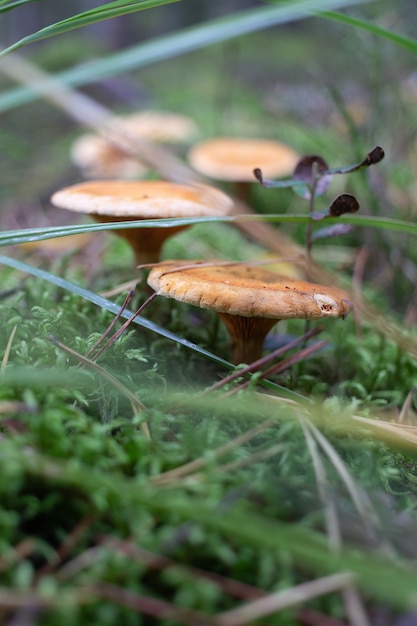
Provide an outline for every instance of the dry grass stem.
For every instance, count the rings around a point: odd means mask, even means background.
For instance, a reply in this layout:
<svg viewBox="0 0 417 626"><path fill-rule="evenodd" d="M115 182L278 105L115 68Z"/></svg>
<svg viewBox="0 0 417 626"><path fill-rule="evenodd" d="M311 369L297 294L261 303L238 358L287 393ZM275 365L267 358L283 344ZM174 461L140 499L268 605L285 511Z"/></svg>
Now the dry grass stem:
<svg viewBox="0 0 417 626"><path fill-rule="evenodd" d="M156 298L157 294L153 292L146 300L137 310L136 312L131 315L114 334L97 352L94 357L95 360L119 338L132 323L135 318L142 313L143 310L149 305L152 300ZM114 321L115 323L123 311L126 307L125 305L119 312L117 317ZM104 338L104 335L100 340Z"/></svg>
<svg viewBox="0 0 417 626"><path fill-rule="evenodd" d="M408 420L408 416L410 412L412 405L415 393L416 393L416 389L414 386L409 392L404 402L399 415L398 419L398 423L402 424Z"/></svg>
<svg viewBox="0 0 417 626"><path fill-rule="evenodd" d="M27 538L23 540L7 553L2 555L0 558L0 572L4 572L14 565L20 561L25 559L31 555L36 549L36 542L34 538Z"/></svg>
<svg viewBox="0 0 417 626"><path fill-rule="evenodd" d="M272 366L260 374L260 378L264 379L276 374L281 373L292 366L296 363L302 361L306 358L319 351L328 344L328 340L323 340L299 351L295 354ZM307 336L312 336L319 333L314 333L310 331L300 338L302 341ZM320 328L317 332L321 332Z"/></svg>
<svg viewBox="0 0 417 626"><path fill-rule="evenodd" d="M211 461L205 457L201 457L176 468L163 473L151 479L152 484L162 485L189 475L205 467ZM269 419L239 436L227 443L212 451L212 458L217 459L249 441L255 437L260 433L268 429L275 423L276 419Z"/></svg>
<svg viewBox="0 0 417 626"><path fill-rule="evenodd" d="M121 315L127 307L131 300L133 296L134 291L130 290L126 296L125 300L121 306L119 311L107 328L102 334L97 341L87 352L84 356L86 358L90 358L94 352L102 342L108 335L112 330L119 319L120 319Z"/></svg>
<svg viewBox="0 0 417 626"><path fill-rule="evenodd" d="M101 546L95 546L85 550L80 554L68 561L57 570L55 577L59 582L63 582L75 576L82 571L86 570L105 557L105 552Z"/></svg>
<svg viewBox="0 0 417 626"><path fill-rule="evenodd" d="M109 382L112 386L128 399L131 405L133 415L142 413L146 413L147 409L135 394L134 394L122 383L116 378L100 366L93 361L85 357L63 344L53 336L49 336L48 339L54 343L58 347L62 350L82 363L82 364L95 371L103 378ZM140 425L142 432L146 438L150 439L150 434L148 426L146 422L142 422Z"/></svg>
<svg viewBox="0 0 417 626"><path fill-rule="evenodd" d="M348 586L342 591L342 595L346 611L351 626L371 626L371 625L362 602L360 595L355 587L351 586Z"/></svg>
<svg viewBox="0 0 417 626"><path fill-rule="evenodd" d="M370 499L367 494L353 478L347 467L335 449L329 441L309 419L305 417L300 417L311 432L320 446L327 456L344 484L360 516L365 528L372 539L378 542L381 549L387 554L392 556L394 552L392 548L383 537L382 528L382 523L372 504Z"/></svg>
<svg viewBox="0 0 417 626"><path fill-rule="evenodd" d="M99 583L89 586L88 590L93 596L98 597L131 609L139 614L144 614L159 620L171 621L188 626L217 626L215 619L195 610L182 608L175 605L159 599L135 593L125 588L110 584L104 583Z"/></svg>
<svg viewBox="0 0 417 626"><path fill-rule="evenodd" d="M320 455L316 441L307 426L305 420L300 420L300 424L304 434L309 452L311 457L315 474L317 486L317 490L324 510L327 536L331 547L334 551L340 551L342 540L340 526L336 507L331 496L330 486L325 466Z"/></svg>
<svg viewBox="0 0 417 626"><path fill-rule="evenodd" d="M13 589L3 588L0 592L0 609L44 609L58 607L72 606L85 604L94 601L92 595L85 589L74 589L62 591L47 595L35 590L25 589L20 592Z"/></svg>
<svg viewBox="0 0 417 626"><path fill-rule="evenodd" d="M1 374L5 369L7 365L10 355L10 353L15 335L17 329L17 325L15 325L12 330L9 337L3 357L0 369L0 376L2 375Z"/></svg>
<svg viewBox="0 0 417 626"><path fill-rule="evenodd" d="M269 594L270 595L226 612L216 615L216 626L243 626L246 624L252 624L254 620L270 615L279 611L330 593L339 592L352 585L354 578L352 574L348 573L339 573L295 586L287 590Z"/></svg>
<svg viewBox="0 0 417 626"><path fill-rule="evenodd" d="M126 290L130 291L134 291L136 287L141 281L141 279L135 279L118 285L118 286L112 289L99 292L99 295L105 298L110 298L120 294L126 291Z"/></svg>
<svg viewBox="0 0 417 626"><path fill-rule="evenodd" d="M220 388L247 374L260 369L272 360L281 356L286 352L301 343L310 339L318 334L322 331L322 327L316 327L304 335L293 340L271 352L265 356L242 368L237 370L214 384L200 394L200 397Z"/></svg>
<svg viewBox="0 0 417 626"><path fill-rule="evenodd" d="M91 526L97 515L90 513L85 516L73 529L66 537L62 544L57 550L53 558L48 561L44 566L37 571L36 576L36 580L57 569L58 566L62 563L64 559L70 555L72 551Z"/></svg>
<svg viewBox="0 0 417 626"><path fill-rule="evenodd" d="M145 565L150 568L158 570L164 570L170 567L174 567L189 574L192 578L199 578L208 580L214 583L226 593L237 598L247 600L256 599L265 596L265 592L251 585L232 579L228 578L216 573L187 565L181 563L163 555L156 554L142 548L133 544L133 542L121 540L111 536L105 535L101 537L100 543L107 548Z"/></svg>

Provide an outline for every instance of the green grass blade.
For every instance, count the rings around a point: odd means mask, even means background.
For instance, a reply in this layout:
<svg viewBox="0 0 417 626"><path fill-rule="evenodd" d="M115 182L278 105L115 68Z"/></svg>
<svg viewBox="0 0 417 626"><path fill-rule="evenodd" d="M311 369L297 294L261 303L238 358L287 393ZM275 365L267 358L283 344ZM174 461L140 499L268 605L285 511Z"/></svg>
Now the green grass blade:
<svg viewBox="0 0 417 626"><path fill-rule="evenodd" d="M38 1L36 0L17 0L14 2L9 3L11 4L7 4L8 0L2 0L4 1L0 1L0 13L2 13L6 12L23 5L27 4L31 2Z"/></svg>
<svg viewBox="0 0 417 626"><path fill-rule="evenodd" d="M27 45L83 27L91 25L101 21L118 17L151 8L180 1L181 0L149 0L119 1L108 3L103 6L76 15L46 27L36 32L21 39L12 45L0 52L0 58Z"/></svg>
<svg viewBox="0 0 417 626"><path fill-rule="evenodd" d="M149 220L136 220L124 222L94 223L53 227L47 227L27 229L23 229L0 232L0 247L25 243L41 241L53 238L79 234L131 228L167 228L175 226L183 226L196 224L200 223L233 221L233 218L226 217L188 218L173 218Z"/></svg>
<svg viewBox="0 0 417 626"><path fill-rule="evenodd" d="M135 228L167 228L175 226L189 226L197 224L218 222L231 223L242 221L263 221L275 223L302 223L306 224L312 221L307 214L283 214L255 215L251 215L212 217L174 218L123 222L84 224L53 227L13 230L0 233L0 247L5 246L41 241L53 238L78 234ZM340 217L328 218L318 221L313 220L316 225L343 223L358 226L377 228L410 235L417 236L417 223L397 219L374 216L350 215L345 215Z"/></svg>
<svg viewBox="0 0 417 626"><path fill-rule="evenodd" d="M266 221L281 223L307 223L311 221L315 224L320 225L332 225L338 223L350 224L356 226L369 227L397 232L414 236L417 236L417 223L407 221L398 219L374 216L360 215L345 215L338 217L330 217L319 221L313 220L307 215L286 215L271 214L264 217ZM251 218L242 216L236 219L249 219Z"/></svg>
<svg viewBox="0 0 417 626"><path fill-rule="evenodd" d="M220 19L209 21L203 24L185 29L173 34L155 38L149 42L128 48L104 58L95 60L57 74L53 77L68 86L75 87L147 66L221 42L273 26L298 20L311 14L313 9L333 9L363 3L370 0L304 0L300 2L288 4L277 7L263 7L249 10ZM26 87L6 91L0 98L0 111L5 111L38 99L39 94Z"/></svg>
<svg viewBox="0 0 417 626"><path fill-rule="evenodd" d="M417 53L417 40L408 37L391 31L364 20L356 18L343 14L331 11L320 11L316 14L324 18L341 23L349 27L359 28L379 37L386 39L399 46L415 54Z"/></svg>
<svg viewBox="0 0 417 626"><path fill-rule="evenodd" d="M38 368L19 365L15 365L7 367L1 372L0 381L2 385L10 385L21 388L27 387L44 389L46 388L70 388L75 386L84 388L91 387L91 374L82 370L73 371L69 372L67 369L63 370L59 370L56 368Z"/></svg>

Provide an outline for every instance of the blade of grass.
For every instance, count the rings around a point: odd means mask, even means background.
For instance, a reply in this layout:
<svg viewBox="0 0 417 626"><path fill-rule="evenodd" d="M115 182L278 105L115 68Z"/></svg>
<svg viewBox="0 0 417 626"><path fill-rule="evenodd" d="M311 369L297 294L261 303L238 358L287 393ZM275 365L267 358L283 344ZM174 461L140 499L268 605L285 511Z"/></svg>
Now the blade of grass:
<svg viewBox="0 0 417 626"><path fill-rule="evenodd" d="M46 27L34 33L23 38L0 52L0 58L27 45L83 27L91 25L101 21L118 17L151 8L153 8L167 4L177 2L180 0L117 0L95 8L78 14Z"/></svg>
<svg viewBox="0 0 417 626"><path fill-rule="evenodd" d="M265 617L282 610L330 593L339 592L352 585L354 579L351 573L345 573L341 573L328 576L297 585L288 589L269 594L262 598L256 599L236 608L230 609L217 615L216 618L216 626L243 626L256 620Z"/></svg>
<svg viewBox="0 0 417 626"><path fill-rule="evenodd" d="M354 479L347 466L331 443L309 419L304 417L300 418L311 432L317 442L329 459L345 486L359 514L366 529L375 539L379 540L379 547L384 550L386 554L392 554L392 548L382 539L383 535L381 531L382 525L381 521L368 495Z"/></svg>
<svg viewBox="0 0 417 626"><path fill-rule="evenodd" d="M0 13L3 13L11 10L19 6L33 2L38 0L18 0L9 4L7 4L8 0L2 0L0 3Z"/></svg>
<svg viewBox="0 0 417 626"><path fill-rule="evenodd" d="M224 41L273 26L298 20L310 15L313 9L335 9L368 2L370 0L305 0L302 2L290 3L277 7L263 7L249 10L219 19L208 21L203 24L185 29L173 34L157 37L146 43L131 47L98 60L88 62L55 75L54 78L67 86L79 86L153 64L165 60ZM37 100L41 96L30 88L25 87L6 91L0 98L0 112ZM5 55L11 48L0 53Z"/></svg>
<svg viewBox="0 0 417 626"><path fill-rule="evenodd" d="M401 47L415 54L417 53L417 40L394 32L370 22L341 13L330 11L318 11L317 15L326 19L338 22L350 27L358 28L366 31L378 37L384 38Z"/></svg>
<svg viewBox="0 0 417 626"><path fill-rule="evenodd" d="M339 551L342 544L341 531L336 507L332 497L327 472L323 461L319 452L317 442L308 428L304 420L300 420L300 425L302 429L310 455L316 479L317 491L323 506L326 530L330 545L334 551Z"/></svg>
<svg viewBox="0 0 417 626"><path fill-rule="evenodd" d="M17 325L15 325L12 330L10 334L2 360L0 367L0 381L1 379L2 374L6 368L10 354L11 349L16 331L17 329Z"/></svg>
<svg viewBox="0 0 417 626"><path fill-rule="evenodd" d="M169 228L175 226L220 222L227 223L242 223L252 221L278 223L317 223L305 214L275 214L265 215L243 214L245 215L213 217L174 218L149 220L134 220L126 222L97 223L15 230L7 231L0 233L0 247L5 246L37 241L41 241L57 237L62 237L71 235L112 230L136 228ZM397 219L373 216L345 215L337 218L326 218L327 222L345 223L357 226L377 228L414 236L417 236L417 223Z"/></svg>

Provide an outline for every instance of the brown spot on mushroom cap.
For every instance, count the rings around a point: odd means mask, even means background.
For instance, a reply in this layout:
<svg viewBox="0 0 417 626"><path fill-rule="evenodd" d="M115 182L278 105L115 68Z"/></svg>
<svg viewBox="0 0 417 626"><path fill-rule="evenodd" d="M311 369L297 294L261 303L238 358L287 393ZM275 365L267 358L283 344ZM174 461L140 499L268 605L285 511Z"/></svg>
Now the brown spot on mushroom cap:
<svg viewBox="0 0 417 626"><path fill-rule="evenodd" d="M299 158L295 150L284 144L276 141L261 139L249 139L225 137L212 139L198 143L189 152L188 159L193 168L202 174L216 180L240 182L240 181L254 182L253 168L261 168L264 176L270 178L285 176L291 174Z"/></svg>
<svg viewBox="0 0 417 626"><path fill-rule="evenodd" d="M207 185L183 185L162 181L115 181L90 181L71 186L56 192L51 199L52 204L58 207L78 212L90 214L95 220L101 222L167 218L218 216L227 214L234 204L227 195L216 189ZM171 227L138 229L120 229L115 233L127 239L134 249L137 264L158 262L161 247L166 238L188 226L180 225Z"/></svg>
<svg viewBox="0 0 417 626"><path fill-rule="evenodd" d="M191 262L173 261L159 264L149 273L148 282L153 289L162 295L204 308L212 309L218 312L247 317L261 317L279 320L293 318L316 319L328 316L333 317L345 317L352 307L347 293L340 289L316 284L301 280L288 278L267 270L261 267L248 264L224 265L209 265L201 261L195 261L195 267L190 267ZM181 269L181 264L186 264L189 269Z"/></svg>

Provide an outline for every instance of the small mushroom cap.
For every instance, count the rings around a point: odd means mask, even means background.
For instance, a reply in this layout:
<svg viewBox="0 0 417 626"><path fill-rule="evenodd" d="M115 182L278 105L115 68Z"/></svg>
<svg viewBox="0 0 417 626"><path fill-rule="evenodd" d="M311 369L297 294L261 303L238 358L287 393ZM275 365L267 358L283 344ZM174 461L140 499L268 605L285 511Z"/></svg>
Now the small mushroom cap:
<svg viewBox="0 0 417 626"><path fill-rule="evenodd" d="M152 269L148 277L148 284L159 294L190 304L224 313L245 317L261 317L279 320L292 318L315 319L326 317L345 317L350 311L352 307L348 294L340 289L288 278L267 270L261 267L248 264L212 264L202 261L167 261L159 264Z"/></svg>
<svg viewBox="0 0 417 626"><path fill-rule="evenodd" d="M51 201L55 206L73 211L101 216L129 219L143 219L209 216L215 216L227 214L233 206L232 200L224 193L207 185L183 185L162 181L111 181L91 181L78 184L60 190L53 194Z"/></svg>
<svg viewBox="0 0 417 626"><path fill-rule="evenodd" d="M119 119L128 131L144 139L157 142L164 143L188 141L194 138L198 132L197 125L192 119L187 116L170 112L162 111L142 111Z"/></svg>
<svg viewBox="0 0 417 626"><path fill-rule="evenodd" d="M233 138L226 137L212 139L198 143L190 151L188 157L189 162L194 169L204 175L216 180L240 182L255 182L253 168L261 168L265 178L273 178L288 175L292 173L299 159L299 155L291 148L279 142L270 140Z"/></svg>
<svg viewBox="0 0 417 626"><path fill-rule="evenodd" d="M144 177L148 170L147 166L133 158L115 145L98 134L86 133L77 138L72 145L70 153L71 161L82 170L87 178L139 178ZM187 116L163 111L144 111L126 116L113 118L126 132L141 139L161 143L183 142L192 140L197 135L197 127L194 121Z"/></svg>
<svg viewBox="0 0 417 626"><path fill-rule="evenodd" d="M81 136L75 140L71 148L70 155L71 161L81 170L86 178L122 178L126 179L143 178L149 170L146 165L142 164L138 159L133 159L120 149L110 143L103 137L92 133L88 133Z"/></svg>

